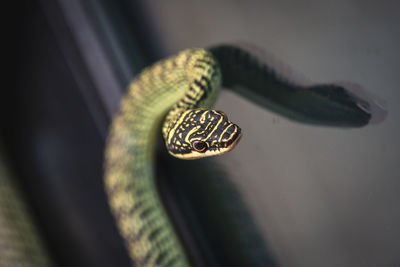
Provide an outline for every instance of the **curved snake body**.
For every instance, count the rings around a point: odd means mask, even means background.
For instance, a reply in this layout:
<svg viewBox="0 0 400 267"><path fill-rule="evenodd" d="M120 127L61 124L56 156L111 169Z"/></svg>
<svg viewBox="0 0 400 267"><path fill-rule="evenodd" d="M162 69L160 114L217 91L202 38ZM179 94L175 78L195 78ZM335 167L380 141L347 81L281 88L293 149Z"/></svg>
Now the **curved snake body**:
<svg viewBox="0 0 400 267"><path fill-rule="evenodd" d="M154 66L145 70L132 84L127 95L122 101L121 110L113 122L106 152L106 165L105 182L112 210L117 219L119 229L126 242L130 255L138 266L162 266L166 265L183 266L187 265L187 260L170 223L155 189L154 174L155 169L154 162L155 143L160 130L161 121L169 110L174 107L168 114L166 123L163 130L164 136L168 136L168 130L174 127L173 123L183 111L193 107L208 107L214 102L220 85L220 76L218 68L209 52L199 49L184 51L175 58L159 62Z"/></svg>
<svg viewBox="0 0 400 267"><path fill-rule="evenodd" d="M271 108L267 103L271 103L288 112L282 114L295 119L320 124L347 126L361 126L368 122L370 115L366 110L366 104L340 87L331 85L324 85L305 88L291 85L278 77L266 66L260 63L245 52L232 46L220 46L209 49L188 49L175 56L157 63L143 71L132 83L127 94L122 101L120 111L113 120L105 154L105 185L112 211L116 219L120 233L124 239L130 256L136 266L188 266L188 260L162 204L155 185L155 149L157 138L162 130L168 151L175 156L183 158L194 158L224 153L232 149L240 137L240 128L229 121L223 112L208 110L215 101L221 84L231 87L239 93L255 102ZM242 91L243 86L250 90Z"/></svg>

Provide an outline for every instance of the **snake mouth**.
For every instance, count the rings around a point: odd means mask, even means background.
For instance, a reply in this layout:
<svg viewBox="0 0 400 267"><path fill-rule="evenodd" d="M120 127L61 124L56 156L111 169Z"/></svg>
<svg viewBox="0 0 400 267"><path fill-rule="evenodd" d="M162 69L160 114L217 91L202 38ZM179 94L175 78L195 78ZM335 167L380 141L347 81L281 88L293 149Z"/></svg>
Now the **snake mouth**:
<svg viewBox="0 0 400 267"><path fill-rule="evenodd" d="M229 152L237 145L240 140L242 136L242 134L239 127L239 130L235 135L229 143L228 141L226 148L217 152L216 155L221 155Z"/></svg>
<svg viewBox="0 0 400 267"><path fill-rule="evenodd" d="M235 125L234 126L234 132L232 136L230 137L228 141L224 142L222 147L215 148L211 148L203 153L203 157L214 156L225 154L229 152L233 149L234 149L240 140L242 136L241 128L239 126Z"/></svg>
<svg viewBox="0 0 400 267"><path fill-rule="evenodd" d="M202 158L207 157L216 156L228 153L229 152L237 145L240 140L242 136L242 133L239 127L238 128L239 130L235 134L231 140L227 142L225 147L206 150L205 152L200 152L192 151L189 153L182 154L176 153L169 151L169 153L175 157L186 160L190 160Z"/></svg>
<svg viewBox="0 0 400 267"><path fill-rule="evenodd" d="M225 148L229 148L228 152L233 148L234 148L239 141L242 135L241 130L241 128L236 125L235 126L235 133L230 139L230 140L225 143Z"/></svg>

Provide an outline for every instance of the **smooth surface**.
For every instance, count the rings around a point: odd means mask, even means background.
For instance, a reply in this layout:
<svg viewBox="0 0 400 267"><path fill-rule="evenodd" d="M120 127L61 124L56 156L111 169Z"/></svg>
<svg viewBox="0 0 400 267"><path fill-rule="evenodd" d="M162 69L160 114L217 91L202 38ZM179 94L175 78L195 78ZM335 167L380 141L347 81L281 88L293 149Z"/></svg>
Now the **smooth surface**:
<svg viewBox="0 0 400 267"><path fill-rule="evenodd" d="M362 88L381 106L387 110L387 116L376 117L372 124L360 129L342 129L315 127L294 123L268 111L263 110L228 92L222 92L216 107L226 112L231 120L237 122L243 130L243 137L236 150L218 160L232 170L232 177L255 216L256 220L283 266L398 266L400 259L400 224L399 165L400 109L396 102L399 98L400 38L398 24L400 9L394 1L305 1L293 3L286 1L176 1L147 1L148 11L157 26L169 53L195 46L202 47L223 42L244 42L257 45L273 56L273 65L291 79L304 81L352 83L352 88Z"/></svg>

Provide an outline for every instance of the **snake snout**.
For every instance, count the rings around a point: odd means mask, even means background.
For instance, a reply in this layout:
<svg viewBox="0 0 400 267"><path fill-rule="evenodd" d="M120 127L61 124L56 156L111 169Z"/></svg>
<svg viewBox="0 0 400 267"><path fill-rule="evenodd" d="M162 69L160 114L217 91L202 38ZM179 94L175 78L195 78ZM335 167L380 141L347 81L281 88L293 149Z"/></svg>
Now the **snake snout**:
<svg viewBox="0 0 400 267"><path fill-rule="evenodd" d="M225 131L225 132L222 137L222 141L225 142L225 146L229 146L231 144L236 141L241 134L241 130L240 127L234 124L232 124L226 128Z"/></svg>

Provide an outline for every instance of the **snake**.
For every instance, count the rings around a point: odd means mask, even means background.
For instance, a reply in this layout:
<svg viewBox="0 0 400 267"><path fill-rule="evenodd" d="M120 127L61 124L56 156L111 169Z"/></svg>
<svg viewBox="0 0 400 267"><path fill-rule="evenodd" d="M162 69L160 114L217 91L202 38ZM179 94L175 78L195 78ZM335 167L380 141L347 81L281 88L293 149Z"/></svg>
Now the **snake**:
<svg viewBox="0 0 400 267"><path fill-rule="evenodd" d="M2 142L0 142L0 266L5 267L11 266L26 267L41 267L54 266L54 263L47 248L33 214L24 192L21 187L11 169Z"/></svg>
<svg viewBox="0 0 400 267"><path fill-rule="evenodd" d="M238 125L230 121L224 112L212 108L218 96L221 86L228 88L255 103L296 121L320 125L348 127L359 127L367 124L371 116L367 102L349 92L343 87L333 84L324 84L305 86L291 83L273 71L271 67L241 48L231 45L220 45L208 48L190 48L146 68L131 82L125 95L121 101L119 110L112 120L105 150L104 171L104 182L110 208L129 255L134 266L191 266L192 264L180 240L178 231L172 223L158 192L156 184L156 153L161 136L169 154L180 159L196 159L228 153L237 145L242 136L242 130Z"/></svg>

